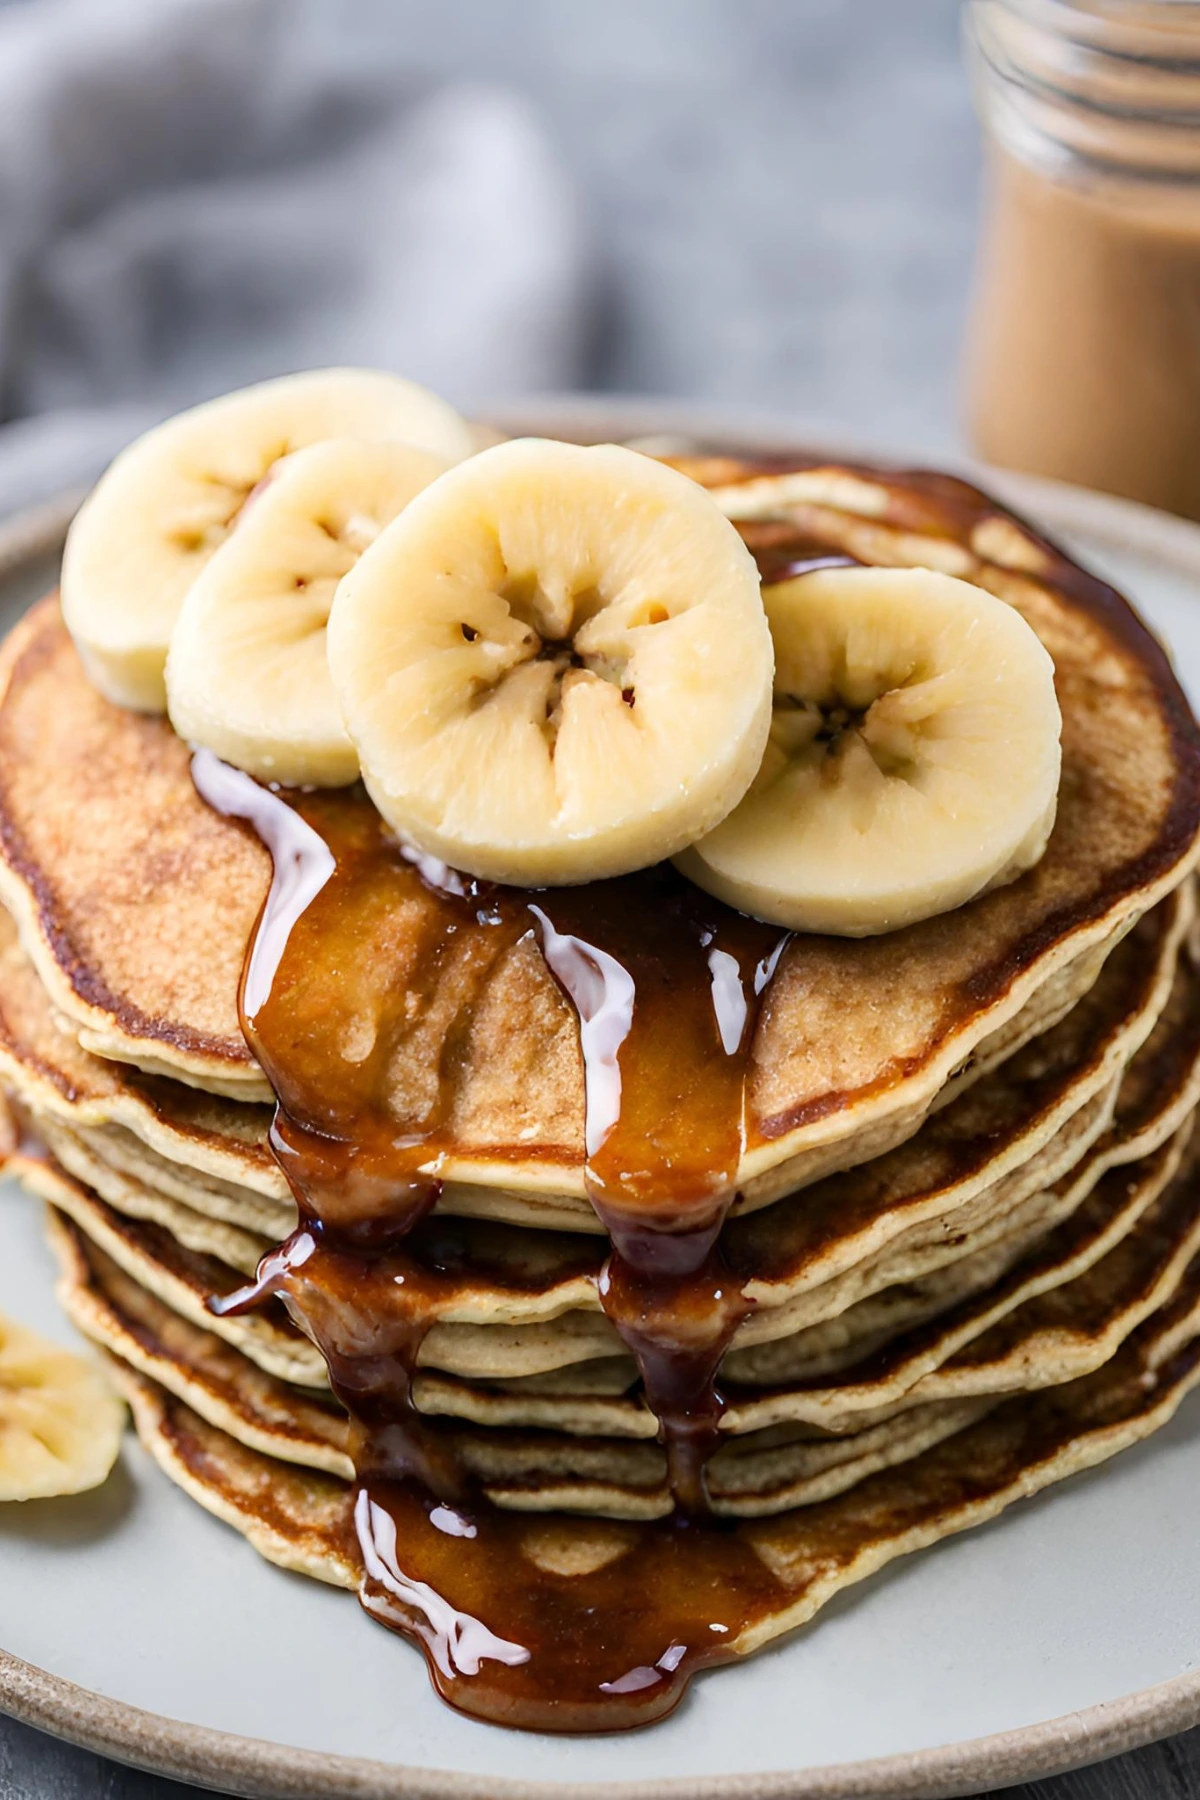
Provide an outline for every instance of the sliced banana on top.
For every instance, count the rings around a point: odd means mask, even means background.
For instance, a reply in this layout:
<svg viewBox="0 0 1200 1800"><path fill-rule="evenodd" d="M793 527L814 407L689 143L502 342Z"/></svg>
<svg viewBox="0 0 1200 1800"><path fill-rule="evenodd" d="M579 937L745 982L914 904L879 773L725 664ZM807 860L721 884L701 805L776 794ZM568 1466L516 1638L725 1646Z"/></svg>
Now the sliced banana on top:
<svg viewBox="0 0 1200 1800"><path fill-rule="evenodd" d="M125 1408L97 1367L0 1314L0 1502L79 1493L102 1484L118 1455Z"/></svg>
<svg viewBox="0 0 1200 1800"><path fill-rule="evenodd" d="M429 453L387 441L331 439L294 453L280 462L237 526L208 562L184 598L165 669L169 717L178 734L260 779L290 785L340 786L358 778L358 756L344 726L326 659L326 625L337 584L390 521L447 466Z"/></svg>
<svg viewBox="0 0 1200 1800"><path fill-rule="evenodd" d="M968 582L923 569L837 568L812 572L763 589L776 657L774 711L768 748L749 794L721 825L675 860L699 886L746 912L795 929L853 936L881 933L939 914L1019 875L1041 857L1054 822L1060 767L1060 720L1050 656L1017 610Z"/></svg>
<svg viewBox="0 0 1200 1800"><path fill-rule="evenodd" d="M333 679L370 794L388 822L422 849L481 878L535 885L573 884L638 868L670 855L719 822L742 797L759 765L770 721L772 649L755 566L737 533L702 489L680 474L626 448L519 439L485 451L439 478L391 524L341 583L330 618L328 644Z"/></svg>
<svg viewBox="0 0 1200 1800"><path fill-rule="evenodd" d="M390 372L330 368L264 382L186 411L147 433L118 456L80 509L67 536L62 573L63 614L93 683L116 703L148 712L165 708L164 667L171 635L183 598L202 568L237 523L245 503L275 464L291 452L331 437L389 439L424 450L448 463L470 455L475 447L470 428L443 400Z"/></svg>

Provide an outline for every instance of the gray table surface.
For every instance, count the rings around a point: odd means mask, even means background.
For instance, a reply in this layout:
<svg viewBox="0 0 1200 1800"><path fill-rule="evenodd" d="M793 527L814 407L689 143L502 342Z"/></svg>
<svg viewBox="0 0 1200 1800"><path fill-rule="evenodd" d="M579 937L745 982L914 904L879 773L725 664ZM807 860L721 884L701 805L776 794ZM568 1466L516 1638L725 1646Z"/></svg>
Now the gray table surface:
<svg viewBox="0 0 1200 1800"><path fill-rule="evenodd" d="M608 0L600 7L564 6L560 0L360 0L351 12L338 0L303 0L326 13L329 31L355 29L377 38L380 56L402 57L426 74L473 70L532 92L576 177L590 219L596 273L593 330L580 385L767 407L935 454L956 448L955 365L975 233L980 151L958 53L958 0L697 0ZM113 1764L0 1719L0 1800L167 1800L196 1791ZM1200 1794L1200 1730L1108 1764L1009 1792L1026 1800L1187 1800Z"/></svg>

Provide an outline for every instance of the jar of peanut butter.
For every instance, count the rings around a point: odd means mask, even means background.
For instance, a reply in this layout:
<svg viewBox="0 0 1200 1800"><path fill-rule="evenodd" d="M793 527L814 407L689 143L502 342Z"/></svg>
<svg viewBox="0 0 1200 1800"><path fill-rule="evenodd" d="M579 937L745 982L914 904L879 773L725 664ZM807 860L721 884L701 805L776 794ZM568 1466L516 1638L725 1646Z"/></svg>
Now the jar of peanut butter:
<svg viewBox="0 0 1200 1800"><path fill-rule="evenodd" d="M1193 0L969 0L964 16L973 87L988 141L987 192L965 366L969 427L974 446L986 460L1119 493L1200 519L1200 5Z"/></svg>

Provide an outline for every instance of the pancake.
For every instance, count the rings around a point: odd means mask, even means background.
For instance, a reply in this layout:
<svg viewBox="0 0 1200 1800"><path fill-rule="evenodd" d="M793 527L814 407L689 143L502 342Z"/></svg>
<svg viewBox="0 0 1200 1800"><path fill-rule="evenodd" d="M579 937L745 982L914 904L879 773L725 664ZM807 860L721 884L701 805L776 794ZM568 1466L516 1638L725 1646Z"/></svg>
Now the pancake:
<svg viewBox="0 0 1200 1800"><path fill-rule="evenodd" d="M34 968L21 949L11 917L0 909L0 1077L35 1120L62 1120L99 1161L137 1182L208 1215L279 1240L295 1226L295 1205L268 1147L269 1109L200 1094L193 1089L87 1053L55 1013ZM924 1135L926 1148L949 1136L958 1147L958 1183L963 1195L983 1179L981 1158L964 1152L964 1146L997 1145L1002 1132L1010 1139L1003 1154L1014 1164L1101 1084L1152 1021L1180 939L1195 911L1191 885L1186 883L1144 917L1114 963L1055 1032L1042 1036L1043 1052L1008 1062L1012 1082L1035 1078L1045 1089L1042 1110L1017 1124L997 1115L1011 1081L972 1083L945 1127ZM518 1223L553 1223L542 1204L532 1210L517 1195L488 1190L485 1212ZM453 1216L475 1217L481 1211L478 1196L461 1184L450 1183L438 1210ZM931 1187L940 1181L947 1206L957 1191L944 1168L929 1175ZM842 1218L854 1204L849 1193L836 1194L830 1210ZM1052 1062L1064 1080L1051 1098ZM599 1223L568 1213L571 1227Z"/></svg>
<svg viewBox="0 0 1200 1800"><path fill-rule="evenodd" d="M270 1199L232 1182L225 1182L157 1153L131 1132L118 1125L91 1126L71 1124L57 1126L93 1160L126 1180L132 1186L187 1206L193 1213L224 1222L275 1243L289 1236L298 1222L293 1199ZM25 1106L30 1121L58 1118ZM14 1082L9 1090L19 1097L25 1084Z"/></svg>
<svg viewBox="0 0 1200 1800"><path fill-rule="evenodd" d="M788 1355L794 1367L853 1363L856 1354L990 1286L1045 1233L1071 1217L1106 1171L1159 1147L1190 1113L1200 1089L1200 999L1190 958L1181 960L1166 1008L1125 1075L1115 1118L1105 1135L1048 1185L1057 1165L1035 1157L1020 1205L1010 1178L999 1183L996 1209L982 1207L979 1197L956 1214L952 1242L936 1242L923 1261L910 1251L890 1266L906 1283L886 1290L882 1273L871 1280L852 1269L860 1289L872 1285L882 1298L841 1309L847 1285L828 1282L802 1296L807 1309L798 1320L783 1276L804 1272L805 1220L801 1224L799 1257L786 1239L772 1243L766 1233L773 1222L789 1218L785 1205L728 1228L726 1256L732 1270L761 1271L756 1290L781 1296L775 1307L759 1306L739 1333L724 1366L736 1379L763 1380L764 1357ZM480 1282L432 1329L421 1362L477 1379L533 1373L612 1357L620 1343L604 1317L579 1315L581 1297L595 1309L598 1263L579 1262L590 1240L569 1240L561 1246L541 1232L530 1237L492 1226L489 1270L507 1267L506 1286ZM102 1188L107 1207L85 1189L95 1166L72 1148L61 1128L47 1126L46 1139L78 1179L62 1199L62 1172L34 1165L32 1183L64 1205L134 1273L189 1316L241 1340L253 1324L270 1369L302 1357L310 1384L323 1380L321 1360L289 1328L266 1319L213 1321L203 1305L209 1293L230 1293L266 1246L170 1201ZM1062 1070L1062 1044L1024 1051L1028 1080L1044 1101ZM931 1119L925 1130L937 1132L963 1107L980 1126L973 1103L987 1084ZM1133 960L1139 937L1131 937L1113 962L1111 981ZM817 1317L841 1321L834 1329L807 1324L823 1291L829 1304ZM118 1215L123 1211L166 1228L140 1233ZM921 1138L891 1156L900 1162L920 1155ZM1082 1024L1085 1038L1096 1014L1087 1002ZM783 1341L757 1356L745 1346ZM637 1408L639 1431L650 1429L647 1416ZM930 1264L944 1275L921 1282ZM505 1321L521 1320L525 1329L505 1330ZM1152 989L1162 988L1158 960ZM231 1234L245 1246L230 1253ZM623 1387L634 1379L629 1362Z"/></svg>
<svg viewBox="0 0 1200 1800"><path fill-rule="evenodd" d="M296 1213L290 1198L276 1202L207 1173L213 1161L192 1135L179 1133L162 1153L163 1128L170 1109L164 1104L153 1115L156 1147L105 1116L112 1088L124 1086L114 1111L128 1117L146 1079L89 1055L57 1029L43 989L14 942L7 947L0 982L0 1076L34 1121L61 1120L92 1157L135 1182L205 1214L278 1239L295 1227ZM1023 1113L1019 1105L1002 1099L1023 1073L1020 1056L1006 1065L1013 1078L986 1077L921 1142L950 1139L958 1146L958 1169L934 1168L928 1180L947 1208L984 1181L993 1164L1017 1164L1107 1080L1161 1002L1161 987L1191 904L1189 886L1156 907L1117 955L1117 968L1096 984L1097 1003L1083 1015L1077 1007L1058 1030L1057 1050L1062 1077L1053 1095L1051 1073L1039 1074L1042 1104ZM477 1210L461 1185L447 1192L438 1211L444 1216L475 1217ZM528 1223L529 1208L504 1196L488 1210L508 1222ZM232 1137L241 1132L245 1116L263 1109L206 1101L242 1116L218 1150L227 1161ZM834 1220L847 1216L848 1193L833 1199L828 1228L835 1236ZM265 1151L268 1121L255 1121ZM571 1261L585 1253L572 1241ZM572 1299L588 1304L582 1287ZM539 1211L535 1221L545 1227L548 1217ZM1150 938L1153 950L1140 957ZM8 925L0 913L0 933ZM558 1305L573 1302L565 1293Z"/></svg>
<svg viewBox="0 0 1200 1800"><path fill-rule="evenodd" d="M266 1369L315 1387L324 1384L324 1361L273 1306L245 1316L211 1315L206 1304L210 1297L228 1297L241 1287L243 1272L207 1252L181 1242L163 1225L120 1213L50 1160L26 1161L18 1156L13 1165L27 1188L60 1207L123 1268L184 1315L234 1341ZM554 1372L612 1356L615 1339L607 1320L601 1315L573 1311L551 1320L514 1325L437 1321L425 1335L418 1353L418 1366L485 1381ZM800 1331L728 1355L724 1367L736 1379L765 1380L782 1357L803 1356L808 1334ZM627 1384L634 1379L633 1364L628 1364Z"/></svg>
<svg viewBox="0 0 1200 1800"><path fill-rule="evenodd" d="M1110 1126L1069 1169L1013 1206L1003 1185L997 1206L960 1208L953 1216L954 1242L932 1259L894 1255L871 1277L872 1295L843 1311L827 1310L819 1324L792 1333L763 1330L736 1338L725 1367L737 1371L781 1353L768 1346L758 1357L744 1346L778 1344L784 1337L794 1363L835 1365L872 1338L881 1343L900 1330L943 1313L955 1300L987 1290L1034 1246L1073 1219L1101 1179L1135 1160L1148 1158L1170 1140L1188 1132L1200 1094L1200 995L1189 959L1173 991L1172 1002L1144 1050L1134 1058L1117 1091ZM794 1322L790 1307L770 1315L775 1326Z"/></svg>
<svg viewBox="0 0 1200 1800"><path fill-rule="evenodd" d="M346 1476L351 1468L336 1417L310 1397L260 1374L242 1355L180 1319L125 1276L74 1227L52 1215L52 1236L64 1268L62 1296L70 1316L90 1336L252 1448ZM980 1417L988 1402L969 1401L920 1407L841 1440L780 1438L780 1433L758 1432L719 1451L713 1462L713 1505L723 1516L757 1516L830 1497L879 1468L905 1460ZM575 1509L622 1518L665 1516L671 1507L658 1448L562 1439L544 1431L537 1434L457 1434L456 1447L493 1502L523 1510Z"/></svg>
<svg viewBox="0 0 1200 1800"><path fill-rule="evenodd" d="M729 1430L760 1429L772 1424L802 1421L833 1429L853 1429L847 1421L860 1411L877 1418L884 1407L916 1399L1002 1392L1025 1385L1037 1362L1026 1347L1030 1333L1057 1333L1052 1344L1039 1340L1038 1352L1056 1369L1059 1359L1079 1359L1072 1375L1098 1365L1148 1313L1167 1298L1200 1237L1200 1189L1189 1166L1186 1178L1168 1189L1183 1160L1190 1123L1153 1155L1107 1175L1075 1216L1040 1242L996 1285L838 1368L831 1377L814 1376L796 1340L783 1340L726 1358L722 1382Z"/></svg>
<svg viewBox="0 0 1200 1800"><path fill-rule="evenodd" d="M1181 1177L1167 1189L1183 1146L1174 1141L1143 1163L1107 1176L1073 1231L1062 1227L990 1293L973 1297L926 1327L905 1334L821 1384L785 1374L789 1340L727 1356L719 1382L726 1401L721 1431L737 1434L800 1422L840 1434L926 1399L1002 1393L1022 1385L1034 1367L1023 1354L1023 1333L1046 1330L1038 1355L1091 1368L1110 1355L1154 1304L1167 1297L1197 1226L1192 1180ZM573 1371L560 1371L529 1399L507 1382L497 1404L489 1406L480 1375L453 1383L424 1363L414 1391L421 1410L509 1425L553 1424L579 1432L632 1430L643 1403L634 1396L605 1396L600 1402L573 1392ZM1060 1321L1048 1298L1060 1288L1072 1311ZM1012 1327L1002 1332L992 1321L1008 1316ZM439 1362L451 1360L438 1345L434 1352ZM977 1338L981 1347L975 1355L966 1349Z"/></svg>
<svg viewBox="0 0 1200 1800"><path fill-rule="evenodd" d="M1138 916L1182 879L1195 857L1200 829L1200 746L1184 700L1164 655L1118 596L1049 552L1043 576L995 577L1053 653L1064 720L1064 766L1057 825L1044 859L1028 876L955 912L875 941L793 937L781 958L756 1034L749 1081L750 1135L737 1180L744 1208L764 1203L831 1168L867 1159L910 1134L951 1077L979 1072L1065 1012L1094 979L1106 951ZM49 994L89 1048L214 1089L255 1099L266 1089L240 1033L234 1000L246 944L266 890L270 859L243 828L210 812L191 788L187 752L163 722L114 709L88 685L53 600L44 601L11 635L0 661L0 845L3 893ZM518 1192L588 1216L582 1169L583 1084L575 1019L530 937L500 958L477 1004L457 1092L449 1179ZM399 1057L389 1076L398 1111L425 1075ZM428 1056L419 1032L411 1054Z"/></svg>
<svg viewBox="0 0 1200 1800"><path fill-rule="evenodd" d="M1164 1093L1160 1111L1130 1109L1124 1122L1062 1186L1059 1209L1046 1208L1040 1230L1018 1242L1015 1255L994 1266L992 1284L972 1283L961 1264L927 1315L938 1323L914 1338L905 1290L883 1295L882 1332L872 1318L857 1321L875 1362L867 1367L858 1401L878 1410L880 1380L900 1389L922 1361L951 1356L956 1335L988 1333L988 1318L1016 1308L1019 1322L1031 1316L1023 1302L1045 1282L1047 1290L1089 1266L1123 1230L1133 1226L1173 1168L1191 1124L1196 1075L1193 1064L1190 1106ZM629 1360L611 1356L598 1365L567 1366L546 1377L488 1384L488 1391L426 1371L417 1378L421 1409L501 1425L549 1425L569 1399L578 1431L651 1433L654 1423L640 1401L628 1394L636 1375ZM830 1429L854 1429L839 1405L835 1395L779 1395L765 1402L747 1390L726 1413L731 1428L759 1429L781 1418L802 1418ZM725 1360L722 1386L730 1398L736 1381L770 1380L789 1357L812 1368L829 1346L817 1327L754 1349L731 1351ZM983 1384L992 1392L1004 1388L1004 1365L985 1358L970 1377L953 1364L945 1380ZM829 1359L844 1370L842 1394L853 1381L854 1328L836 1340L837 1354ZM1122 1174L1139 1156L1152 1159L1130 1181ZM1105 1184L1089 1211L1079 1212L1098 1183ZM988 1289L1008 1275L1008 1285L993 1293ZM883 1344L891 1341L890 1360L882 1355ZM1154 1165L1153 1159L1164 1146L1168 1153ZM835 1324L853 1323L844 1314Z"/></svg>
<svg viewBox="0 0 1200 1800"><path fill-rule="evenodd" d="M1043 1237L994 1287L946 1308L927 1325L900 1332L884 1345L848 1346L842 1369L824 1381L814 1377L805 1332L726 1355L720 1381L727 1400L721 1430L737 1434L801 1422L836 1432L853 1431L860 1412L873 1422L917 1400L996 1394L1034 1380L1035 1364L1065 1359L1073 1376L1110 1355L1150 1309L1165 1302L1200 1233L1200 1184L1193 1179L1194 1158L1175 1181L1192 1127L1190 1118L1161 1147L1135 1162L1110 1169L1068 1222ZM232 1291L237 1273L176 1243L161 1227L125 1219L47 1161L22 1170L27 1185L62 1210L127 1275L191 1322L229 1341L268 1373L315 1388L325 1377L320 1357L279 1316L213 1317L204 1306L207 1294ZM476 1327L437 1323L416 1353L418 1369L439 1368L473 1383L538 1371L548 1355L536 1327ZM551 1424L583 1436L594 1423L564 1385L555 1396L540 1395L538 1429ZM1068 1311L1055 1313L1049 1298L1061 1288ZM1029 1332L1042 1333L1038 1355L1028 1353ZM646 1413L641 1400L629 1399L625 1406Z"/></svg>
<svg viewBox="0 0 1200 1800"><path fill-rule="evenodd" d="M1014 1220L1027 1198L1058 1183L1105 1133L1107 1156L1138 1155L1159 1128L1173 1131L1200 1098L1200 984L1190 957L1174 960L1178 933L1191 921L1191 898L1181 894L1182 915L1152 913L1117 951L1101 978L1064 1021L929 1118L916 1137L884 1156L805 1188L765 1212L732 1220L723 1240L726 1259L759 1310L747 1320L738 1342L755 1342L766 1308L790 1307L786 1316L793 1327L828 1318L889 1282L912 1279L951 1258L960 1234L977 1235L985 1219Z"/></svg>
<svg viewBox="0 0 1200 1800"><path fill-rule="evenodd" d="M284 1380L320 1390L327 1388L327 1366L314 1345L291 1324L277 1304L242 1317L217 1317L208 1312L207 1297L231 1291L240 1279L236 1271L206 1254L187 1249L161 1226L121 1215L67 1175L48 1157L19 1151L9 1160L8 1169L28 1191L63 1211L130 1276L170 1306L180 1316L245 1351L255 1365Z"/></svg>
<svg viewBox="0 0 1200 1800"><path fill-rule="evenodd" d="M272 1238L255 1234L162 1194L122 1174L91 1154L87 1145L62 1126L43 1119L36 1125L37 1138L61 1169L94 1192L118 1212L134 1220L145 1220L162 1228L185 1249L218 1259L232 1270L253 1277L262 1258L274 1247Z"/></svg>
<svg viewBox="0 0 1200 1800"><path fill-rule="evenodd" d="M350 1480L353 1473L345 1414L309 1393L267 1375L231 1346L181 1318L125 1274L61 1214L48 1213L49 1236L60 1263L59 1297L70 1319L93 1341L160 1385L249 1449ZM908 1459L981 1416L989 1402L971 1401L922 1408L851 1437L818 1439L767 1433L720 1450L712 1463L713 1503L724 1516L754 1516L828 1498L878 1469ZM621 1443L584 1444L545 1433L493 1438L462 1432L455 1445L494 1503L521 1510L580 1510L620 1517L664 1517L671 1505L658 1448Z"/></svg>
<svg viewBox="0 0 1200 1800"><path fill-rule="evenodd" d="M351 1478L353 1472L348 1450L349 1418L330 1394L317 1392L271 1374L208 1327L181 1315L114 1261L64 1213L47 1206L47 1235L60 1269L56 1293L68 1317L87 1337L186 1400L194 1409L248 1446L283 1460Z"/></svg>
<svg viewBox="0 0 1200 1800"><path fill-rule="evenodd" d="M1171 1306L1142 1326L1118 1356L1093 1375L1043 1395L1014 1398L897 1469L876 1473L834 1499L772 1519L742 1523L732 1530L729 1557L718 1569L682 1570L704 1586L705 1619L723 1615L736 1622L727 1654L741 1657L809 1621L833 1596L898 1558L995 1517L1009 1505L1129 1448L1166 1424L1200 1376L1200 1275L1192 1270ZM303 1471L245 1448L151 1381L116 1362L142 1441L167 1475L209 1511L239 1531L270 1561L351 1590L361 1585L363 1570L351 1516L350 1490L333 1476ZM574 1624L574 1611L603 1620L612 1608L614 1580L625 1594L645 1595L650 1633L661 1629L646 1561L679 1554L680 1538L663 1539L668 1527L518 1517L503 1529L502 1544L511 1579L495 1593L495 1616L516 1631L552 1593L560 1642ZM590 1720L577 1709L539 1707L536 1686L521 1709L519 1688L509 1712L526 1725L581 1727ZM625 1614L610 1676L630 1665L616 1659L640 1647L632 1622ZM471 1603L463 1579L447 1568L444 1591L459 1605ZM691 1648L691 1634L682 1629L678 1641ZM522 1587L529 1597L525 1608L516 1604ZM542 1646L530 1620L529 1642Z"/></svg>
<svg viewBox="0 0 1200 1800"><path fill-rule="evenodd" d="M735 1341L749 1344L831 1316L894 1281L911 1282L1020 1226L1063 1173L1074 1167L1111 1121L1121 1060L1138 1050L1122 1076L1128 1094L1153 1095L1158 1117L1170 1110L1175 1124L1193 1102L1200 1047L1200 1002L1190 961L1175 966L1179 940L1192 915L1190 885L1152 910L1117 949L1096 984L1065 1020L929 1119L918 1136L877 1162L829 1179L726 1229L725 1260L756 1304ZM142 1179L148 1164L112 1153L112 1138L75 1122L93 1117L94 1093L77 1100L89 1064L104 1069L54 1030L37 977L10 944L0 999L0 1070L62 1166L119 1211L165 1225L182 1243L249 1274L268 1245L255 1198L243 1211L224 1190L214 1198L207 1184ZM598 1312L599 1255L587 1238L522 1233L477 1223L446 1234L441 1258L453 1253L478 1276L443 1313L449 1321L526 1323L580 1309ZM600 1342L616 1352L620 1343L599 1319ZM64 1043L69 1054L51 1062Z"/></svg>
<svg viewBox="0 0 1200 1800"><path fill-rule="evenodd" d="M270 1230L281 1220L284 1236L295 1211L286 1183L268 1148L269 1109L220 1099L173 1080L147 1076L132 1067L92 1056L80 1047L70 1025L56 1014L34 967L21 949L14 920L0 907L0 1076L33 1113L59 1118L78 1129L104 1129L118 1144L128 1136L186 1174L190 1184L205 1182L202 1191L220 1193L223 1186L278 1204L262 1209Z"/></svg>

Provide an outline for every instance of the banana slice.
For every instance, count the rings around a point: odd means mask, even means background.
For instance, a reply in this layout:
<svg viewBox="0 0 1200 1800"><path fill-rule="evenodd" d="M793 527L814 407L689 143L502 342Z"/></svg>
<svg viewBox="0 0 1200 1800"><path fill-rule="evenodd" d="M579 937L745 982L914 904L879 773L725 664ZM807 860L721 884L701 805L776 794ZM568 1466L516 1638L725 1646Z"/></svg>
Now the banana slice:
<svg viewBox="0 0 1200 1800"><path fill-rule="evenodd" d="M735 531L700 486L628 448L519 439L493 447L437 479L391 524L340 585L330 619L328 646L333 678L369 791L385 819L423 850L478 877L536 885L572 884L625 872L668 856L717 823L739 801L758 767L770 722L772 651L755 565Z"/></svg>
<svg viewBox="0 0 1200 1800"><path fill-rule="evenodd" d="M103 1483L117 1458L126 1409L95 1366L0 1314L0 1500L13 1501L79 1493Z"/></svg>
<svg viewBox="0 0 1200 1800"><path fill-rule="evenodd" d="M176 733L262 780L292 785L340 786L358 778L358 756L343 724L326 659L326 625L337 584L390 521L447 466L426 452L386 441L332 439L294 453L277 464L263 490L246 509L242 521L206 564L183 601L166 665L168 712Z"/></svg>
<svg viewBox="0 0 1200 1800"><path fill-rule="evenodd" d="M742 803L716 830L675 859L681 870L700 886L741 910L795 929L852 936L882 933L952 909L990 888L1013 880L1041 857L1054 822L1060 765L1060 720L1050 657L1021 614L984 590L927 569L837 568L817 571L763 589L776 655L774 711L769 744L756 780Z"/></svg>
<svg viewBox="0 0 1200 1800"><path fill-rule="evenodd" d="M331 437L391 439L426 451L449 463L470 455L475 447L469 426L442 400L394 374L359 369L332 369L285 377L236 392L176 416L139 439L117 457L76 516L67 539L62 570L62 609L92 682L114 702L143 711L162 711L166 703L163 671L172 631L182 600L200 570L232 530L247 499L278 460L292 451Z"/></svg>

